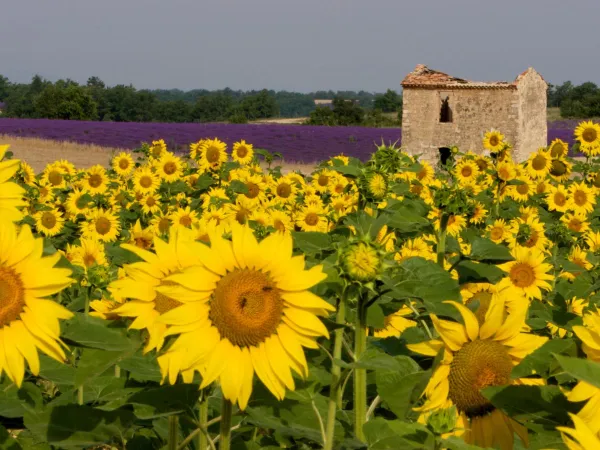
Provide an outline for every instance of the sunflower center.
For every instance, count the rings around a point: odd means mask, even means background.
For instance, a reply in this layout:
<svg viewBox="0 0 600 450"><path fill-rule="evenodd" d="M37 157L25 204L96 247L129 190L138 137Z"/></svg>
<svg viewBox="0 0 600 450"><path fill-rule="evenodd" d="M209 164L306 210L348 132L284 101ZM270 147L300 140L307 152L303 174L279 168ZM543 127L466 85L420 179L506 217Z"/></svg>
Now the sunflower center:
<svg viewBox="0 0 600 450"><path fill-rule="evenodd" d="M556 176L561 176L566 174L567 172L567 167L565 163L561 161L555 159L552 163L551 169L550 171L551 175Z"/></svg>
<svg viewBox="0 0 600 450"><path fill-rule="evenodd" d="M59 172L55 171L51 171L48 176L48 180L53 186L57 186L61 184L63 180L63 176Z"/></svg>
<svg viewBox="0 0 600 450"><path fill-rule="evenodd" d="M177 166L175 162L169 161L163 166L163 172L164 170L165 174L170 175L174 174L177 170Z"/></svg>
<svg viewBox="0 0 600 450"><path fill-rule="evenodd" d="M496 146L500 143L499 142L498 136L494 135L492 135L489 139L489 141L490 145L495 147Z"/></svg>
<svg viewBox="0 0 600 450"><path fill-rule="evenodd" d="M169 218L161 218L161 219L158 224L158 228L161 234L162 233L167 233L170 227L170 223L168 219Z"/></svg>
<svg viewBox="0 0 600 450"><path fill-rule="evenodd" d="M41 218L41 224L47 229L51 229L56 225L57 221L55 215L51 212L44 212Z"/></svg>
<svg viewBox="0 0 600 450"><path fill-rule="evenodd" d="M277 186L277 187L276 191L278 196L282 198L288 198L291 194L292 190L290 185L287 183L282 183Z"/></svg>
<svg viewBox="0 0 600 450"><path fill-rule="evenodd" d="M89 178L88 182L91 187L95 188L99 187L102 183L102 176L98 174L92 174Z"/></svg>
<svg viewBox="0 0 600 450"><path fill-rule="evenodd" d="M286 230L285 224L279 219L275 219L273 225L273 226L277 231L281 232L285 232Z"/></svg>
<svg viewBox="0 0 600 450"><path fill-rule="evenodd" d="M95 228L98 233L102 235L106 234L110 231L111 227L111 223L107 218L103 217L99 217L96 221L95 226Z"/></svg>
<svg viewBox="0 0 600 450"><path fill-rule="evenodd" d="M411 193L415 194L416 195L420 195L423 189L423 186L421 185L413 184L415 185L411 185L410 189Z"/></svg>
<svg viewBox="0 0 600 450"><path fill-rule="evenodd" d="M88 268L92 266L92 265L96 263L96 260L93 254L88 253L84 255L83 259L84 265Z"/></svg>
<svg viewBox="0 0 600 450"><path fill-rule="evenodd" d="M545 192L546 190L546 184L542 181L538 183L536 187L536 193L541 194Z"/></svg>
<svg viewBox="0 0 600 450"><path fill-rule="evenodd" d="M595 128L587 128L583 131L582 136L582 138L585 142L590 143L594 142L598 138L598 134Z"/></svg>
<svg viewBox="0 0 600 450"><path fill-rule="evenodd" d="M578 231L580 231L582 227L582 223L579 219L575 218L572 218L569 222L568 224L568 228L572 231L580 232Z"/></svg>
<svg viewBox="0 0 600 450"><path fill-rule="evenodd" d="M546 167L547 160L546 159L543 155L537 155L532 161L532 168L538 171L544 170Z"/></svg>
<svg viewBox="0 0 600 450"><path fill-rule="evenodd" d="M305 223L310 226L314 226L318 224L319 220L319 216L315 213L311 212L312 213L308 213L305 218Z"/></svg>
<svg viewBox="0 0 600 450"><path fill-rule="evenodd" d="M477 165L480 170L483 171L487 170L488 166L488 162L483 159L478 159L476 162Z"/></svg>
<svg viewBox="0 0 600 450"><path fill-rule="evenodd" d="M237 149L236 153L239 158L243 158L247 156L248 152L248 150L246 146L241 146Z"/></svg>
<svg viewBox="0 0 600 450"><path fill-rule="evenodd" d="M557 142L551 147L550 154L553 158L558 158L562 156L565 152L565 149L562 143Z"/></svg>
<svg viewBox="0 0 600 450"><path fill-rule="evenodd" d="M554 201L556 205L561 206L565 205L566 201L566 197L563 193L559 192L556 192L554 195Z"/></svg>
<svg viewBox="0 0 600 450"><path fill-rule="evenodd" d="M141 177L140 178L139 183L141 187L146 188L148 188L152 186L153 182L152 178L150 176L146 175L145 175Z"/></svg>
<svg viewBox="0 0 600 450"><path fill-rule="evenodd" d="M472 174L472 168L469 166L464 166L461 170L461 175L466 178L466 177L470 177Z"/></svg>
<svg viewBox="0 0 600 450"><path fill-rule="evenodd" d="M328 185L329 181L329 177L327 175L321 174L320 174L317 181L319 185L320 186L324 187Z"/></svg>
<svg viewBox="0 0 600 450"><path fill-rule="evenodd" d="M510 171L505 167L503 167L498 170L498 174L499 178L505 181L507 181L510 177Z"/></svg>
<svg viewBox="0 0 600 450"><path fill-rule="evenodd" d="M192 224L192 220L190 216L189 215L185 215L181 217L180 217L179 221L180 225L182 225L186 227L188 227Z"/></svg>
<svg viewBox="0 0 600 450"><path fill-rule="evenodd" d="M423 167L417 174L417 179L419 180L423 180L427 175L427 170Z"/></svg>
<svg viewBox="0 0 600 450"><path fill-rule="evenodd" d="M476 340L466 344L455 354L450 367L449 380L449 397L460 412L464 412L469 417L478 417L489 413L496 408L480 393L481 389L492 386L501 386L509 383L511 371L513 366L511 358L504 346L497 342L486 340Z"/></svg>
<svg viewBox="0 0 600 450"><path fill-rule="evenodd" d="M584 206L587 202L587 194L583 191L579 190L574 193L574 199L575 203L579 206Z"/></svg>
<svg viewBox="0 0 600 450"><path fill-rule="evenodd" d="M157 293L156 297L154 300L155 305L154 309L161 314L163 314L183 304L182 303L165 295L161 293ZM168 282L163 282L162 285L168 284Z"/></svg>
<svg viewBox="0 0 600 450"><path fill-rule="evenodd" d="M592 183L593 186L599 188L600 188L600 173L596 173L594 177Z"/></svg>
<svg viewBox="0 0 600 450"><path fill-rule="evenodd" d="M156 201L154 197L150 196L146 199L146 205L150 207L154 206L156 203Z"/></svg>
<svg viewBox="0 0 600 450"><path fill-rule="evenodd" d="M123 158L124 159L120 159L118 164L120 169L124 170L128 168L129 166L129 162L127 159Z"/></svg>
<svg viewBox="0 0 600 450"><path fill-rule="evenodd" d="M524 195L528 193L529 191L529 185L525 183L523 184L521 184L517 185L516 189L519 194Z"/></svg>
<svg viewBox="0 0 600 450"><path fill-rule="evenodd" d="M218 282L210 303L210 310L209 317L223 338L227 338L232 344L240 347L255 346L261 343L275 332L282 318L283 304L279 290L272 279L265 273L251 269L238 269L228 273Z"/></svg>
<svg viewBox="0 0 600 450"><path fill-rule="evenodd" d="M13 269L6 267L0 267L0 328L10 323L19 317L25 305L25 298L24 287L21 278Z"/></svg>
<svg viewBox="0 0 600 450"><path fill-rule="evenodd" d="M503 237L504 231L502 227L501 227L496 226L491 229L490 234L491 239L496 241L501 239Z"/></svg>
<svg viewBox="0 0 600 450"><path fill-rule="evenodd" d="M252 182L247 182L246 185L248 191L245 195L247 197L252 199L257 197L259 195L260 191L259 186L256 184Z"/></svg>
<svg viewBox="0 0 600 450"><path fill-rule="evenodd" d="M218 162L220 153L218 149L214 147L209 147L206 151L205 156L206 154L206 159L209 163L213 164Z"/></svg>
<svg viewBox="0 0 600 450"><path fill-rule="evenodd" d="M535 283L536 277L535 272L532 266L526 263L520 262L515 263L510 270L509 276L512 283L516 286L520 288L525 288L531 286Z"/></svg>
<svg viewBox="0 0 600 450"><path fill-rule="evenodd" d="M151 239L147 239L143 237L136 237L134 240L136 246L140 248L147 249L151 247L152 241Z"/></svg>

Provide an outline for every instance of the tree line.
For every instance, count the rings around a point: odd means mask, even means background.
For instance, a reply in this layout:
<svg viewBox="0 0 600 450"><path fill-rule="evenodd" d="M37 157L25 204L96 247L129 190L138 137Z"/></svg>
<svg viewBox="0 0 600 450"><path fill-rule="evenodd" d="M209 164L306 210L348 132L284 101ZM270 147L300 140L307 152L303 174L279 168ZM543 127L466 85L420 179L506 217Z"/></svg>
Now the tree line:
<svg viewBox="0 0 600 450"><path fill-rule="evenodd" d="M594 82L585 82L579 85L574 85L571 81L567 81L559 85L549 85L548 92L548 107L559 107L561 116L565 118L583 118L600 117L600 89Z"/></svg>
<svg viewBox="0 0 600 450"><path fill-rule="evenodd" d="M186 91L176 89L168 90L139 90L131 85L107 86L99 77L90 77L84 85L69 79L52 82L35 75L29 83L13 83L0 74L0 102L4 103L2 117L113 121L123 122L221 122L244 123L248 121L277 117L307 117L316 111L315 99L344 99L356 101L363 112L378 109L382 112L395 112L401 104L399 95L390 90L384 94L377 94L364 91L320 91L309 93L267 90L268 89L247 91L227 89L212 91L201 89ZM325 115L335 108L317 108L326 110Z"/></svg>

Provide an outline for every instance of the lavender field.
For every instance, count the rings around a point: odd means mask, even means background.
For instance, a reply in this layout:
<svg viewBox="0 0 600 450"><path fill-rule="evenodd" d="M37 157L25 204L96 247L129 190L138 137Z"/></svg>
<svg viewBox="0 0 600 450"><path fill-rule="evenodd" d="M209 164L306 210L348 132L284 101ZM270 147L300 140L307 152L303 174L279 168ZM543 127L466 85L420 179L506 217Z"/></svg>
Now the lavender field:
<svg viewBox="0 0 600 450"><path fill-rule="evenodd" d="M401 139L401 128L334 127L269 124L212 124L134 123L70 121L39 119L8 119L0 119L0 134L92 144L109 147L134 148L145 142L163 138L171 148L185 149L189 143L202 139L218 137L230 145L243 138L257 147L281 153L287 161L312 162L324 159L332 155L342 153L365 160L373 152L375 143L397 141ZM559 138L571 143L577 121L561 121L549 122L548 141Z"/></svg>

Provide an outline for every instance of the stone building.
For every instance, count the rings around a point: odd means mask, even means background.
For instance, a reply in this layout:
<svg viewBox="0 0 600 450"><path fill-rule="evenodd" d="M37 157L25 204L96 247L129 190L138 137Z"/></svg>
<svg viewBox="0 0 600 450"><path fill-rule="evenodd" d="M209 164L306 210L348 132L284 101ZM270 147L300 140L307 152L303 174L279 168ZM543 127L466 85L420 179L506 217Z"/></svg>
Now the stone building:
<svg viewBox="0 0 600 450"><path fill-rule="evenodd" d="M514 159L520 161L526 159L531 152L547 145L546 96L547 84L539 73L532 68L527 69L512 82L477 82L461 79L430 69L424 65L417 65L413 72L409 73L402 82L403 91L402 148L412 154L421 154L421 159L435 162L455 144L463 151L471 150L479 154L484 152L482 141L485 132L494 129L500 131L513 146Z"/></svg>

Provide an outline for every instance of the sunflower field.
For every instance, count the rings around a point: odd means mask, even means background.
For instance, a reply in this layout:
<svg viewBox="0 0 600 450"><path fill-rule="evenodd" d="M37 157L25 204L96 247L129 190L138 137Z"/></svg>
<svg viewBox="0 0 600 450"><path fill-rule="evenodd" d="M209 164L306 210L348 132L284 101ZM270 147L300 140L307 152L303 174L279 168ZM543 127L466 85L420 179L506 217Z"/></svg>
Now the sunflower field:
<svg viewBox="0 0 600 450"><path fill-rule="evenodd" d="M377 145L367 163L340 154L323 162L310 174L285 172L274 155L242 140L229 147L217 138L191 143L188 155L173 154L161 140L112 157L109 169L99 165L81 171L65 160L53 162L37 175L25 161L14 160L7 146L0 146L0 448L49 450L53 449L328 449L600 449L600 204L600 125L583 121L574 132L582 158L570 159L568 144L558 139L520 163L511 158L511 145L498 130L487 132L477 153L454 148L446 162L433 165L390 144Z"/></svg>

